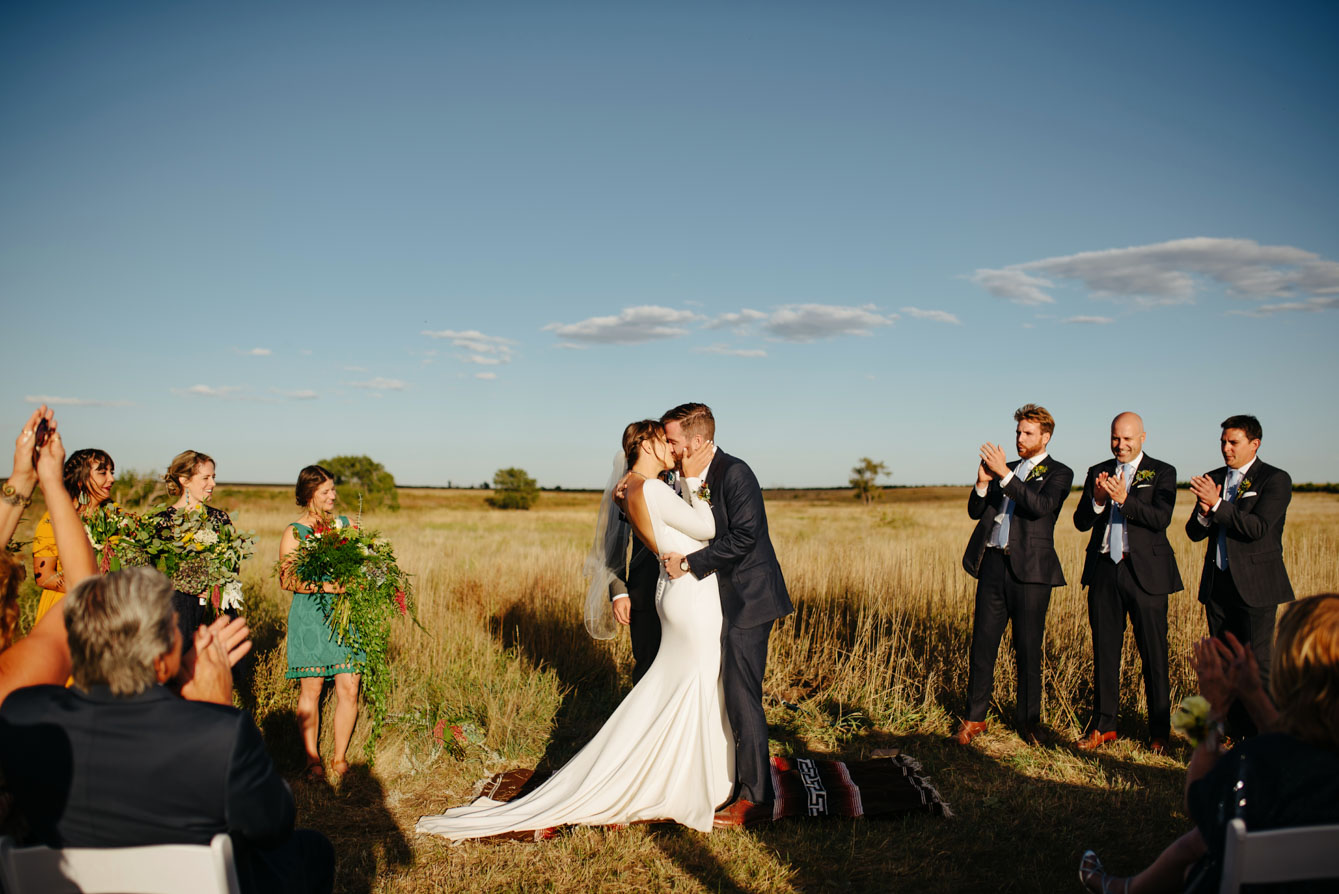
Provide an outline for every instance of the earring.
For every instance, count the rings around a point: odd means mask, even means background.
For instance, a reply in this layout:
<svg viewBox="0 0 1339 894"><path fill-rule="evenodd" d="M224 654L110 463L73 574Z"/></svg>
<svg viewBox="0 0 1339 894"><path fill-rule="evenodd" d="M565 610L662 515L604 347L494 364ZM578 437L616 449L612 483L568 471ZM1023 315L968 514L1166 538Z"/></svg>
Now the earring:
<svg viewBox="0 0 1339 894"><path fill-rule="evenodd" d="M81 490L79 496L78 501L81 506L86 506L89 502L89 498L86 492Z"/></svg>

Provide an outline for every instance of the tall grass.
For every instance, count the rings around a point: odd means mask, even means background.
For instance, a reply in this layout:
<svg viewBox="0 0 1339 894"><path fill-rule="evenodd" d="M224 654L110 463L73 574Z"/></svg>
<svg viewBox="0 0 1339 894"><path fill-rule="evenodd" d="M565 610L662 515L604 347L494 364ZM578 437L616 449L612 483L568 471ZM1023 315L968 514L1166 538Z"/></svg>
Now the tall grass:
<svg viewBox="0 0 1339 894"><path fill-rule="evenodd" d="M756 833L705 836L677 829L580 830L545 844L447 847L409 832L416 817L468 799L474 781L499 769L564 761L592 734L629 685L630 652L625 635L605 643L590 640L581 621L582 561L591 539L597 500L594 494L548 493L528 512L493 511L478 491L402 491L400 512L365 517L395 543L402 567L414 574L422 631L403 623L393 633L391 720L374 768L358 767L340 789L296 783L304 823L326 830L339 848L341 890L820 890L840 879L849 890L1052 890L1069 886L1080 847L1109 841L1133 861L1147 859L1187 823L1179 806L1180 764L1126 743L1087 757L1062 748L1028 749L1000 724L967 750L945 744L944 736L964 709L974 585L959 564L971 528L964 489L890 489L868 508L842 493L769 493L768 520L797 611L774 628L764 690L774 750L863 757L876 747L898 746L920 758L958 812L959 819L850 824L794 823ZM279 589L271 571L283 527L299 515L285 489L220 489L213 500L259 537L259 551L242 571L257 648L240 675L239 699L255 716L279 765L295 773L303 762L294 717L297 686L285 679L284 624L290 597ZM1044 719L1064 736L1078 735L1091 704L1091 645L1084 591L1077 585L1085 539L1068 521L1078 495L1070 495L1056 536L1069 585L1054 591L1047 622ZM1339 590L1339 497L1316 493L1293 497L1284 558L1299 594ZM1181 529L1193 503L1182 493L1171 534L1187 589L1171 598L1169 616L1173 700L1194 689L1189 650L1206 626L1196 594L1204 544L1191 545ZM1147 735L1137 653L1128 636L1122 670L1121 734L1136 741ZM1006 634L996 672L995 711L1012 715L1014 669ZM474 725L482 740L456 743L449 726ZM366 724L360 724L350 753L359 755ZM449 730L440 741L432 733L441 720Z"/></svg>

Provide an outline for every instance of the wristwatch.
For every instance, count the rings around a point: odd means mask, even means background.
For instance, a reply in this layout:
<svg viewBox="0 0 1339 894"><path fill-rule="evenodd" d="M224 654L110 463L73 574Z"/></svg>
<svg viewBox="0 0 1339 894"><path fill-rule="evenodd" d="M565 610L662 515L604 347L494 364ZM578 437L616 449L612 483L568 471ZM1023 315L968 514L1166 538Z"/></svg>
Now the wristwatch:
<svg viewBox="0 0 1339 894"><path fill-rule="evenodd" d="M680 566L681 571L686 573L690 571L690 566L688 561L685 556L685 558L681 559Z"/></svg>

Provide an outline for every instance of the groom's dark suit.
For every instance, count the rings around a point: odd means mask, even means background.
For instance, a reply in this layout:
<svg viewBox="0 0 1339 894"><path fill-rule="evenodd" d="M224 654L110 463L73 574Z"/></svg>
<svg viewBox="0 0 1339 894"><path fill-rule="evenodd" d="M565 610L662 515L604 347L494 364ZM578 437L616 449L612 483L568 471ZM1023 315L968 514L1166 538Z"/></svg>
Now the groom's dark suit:
<svg viewBox="0 0 1339 894"><path fill-rule="evenodd" d="M1029 471L1025 482L1014 476L1003 486L993 479L982 496L972 487L968 507L969 517L978 520L962 560L964 569L977 580L970 664L967 721L984 722L993 691L994 668L1000 640L1007 623L1012 621L1017 673L1016 722L1021 732L1030 733L1040 720L1041 696L1041 654L1044 641L1044 624L1052 588L1066 583L1054 545L1054 529L1061 507L1069 493L1074 472L1048 454ZM996 518L1003 510L1006 498L1015 501L1005 549L989 546ZM1007 464L1011 472L1020 461Z"/></svg>
<svg viewBox="0 0 1339 894"><path fill-rule="evenodd" d="M661 639L661 625L655 601L658 580L661 568L657 558L637 536L632 539L631 557L623 574L616 577L610 586L611 599L625 594L630 600L630 641L634 659L632 678L634 685L644 676L656 657ZM621 564L623 557L617 557L612 564Z"/></svg>
<svg viewBox="0 0 1339 894"><path fill-rule="evenodd" d="M1151 738L1166 743L1170 736L1170 702L1167 629L1168 595L1184 588L1175 555L1166 534L1176 503L1176 469L1143 453L1127 487L1125 503L1118 508L1124 519L1124 556L1117 564L1108 548L1108 531L1114 511L1109 499L1100 512L1093 505L1095 482L1102 472L1113 478L1118 474L1115 457L1090 468L1073 519L1078 531L1091 531L1081 582L1088 587L1088 611L1093 640L1095 697L1090 730L1115 732L1119 693L1120 662L1128 613L1141 659Z"/></svg>
<svg viewBox="0 0 1339 894"><path fill-rule="evenodd" d="M768 640L773 622L794 610L770 538L761 488L750 468L742 461L717 449L707 470L704 482L709 490L713 515L716 523L716 536L706 548L686 556L692 574L700 579L716 572L724 617L722 678L726 710L736 739L735 765L738 797L754 803L772 801L767 727L762 705L762 681L766 663Z"/></svg>
<svg viewBox="0 0 1339 894"><path fill-rule="evenodd" d="M1277 605L1295 598L1283 559L1281 540L1291 496L1291 478L1287 472L1255 458L1249 465L1232 501L1225 498L1203 523L1196 506L1186 524L1186 533L1192 541L1207 541L1198 597L1205 607L1210 634L1219 637L1229 631L1253 649L1264 685L1268 686ZM1228 567L1220 571L1215 560L1220 531L1224 532ZM1231 724L1239 732L1252 729L1243 711L1228 714ZM1207 474L1222 490L1229 472L1225 465Z"/></svg>

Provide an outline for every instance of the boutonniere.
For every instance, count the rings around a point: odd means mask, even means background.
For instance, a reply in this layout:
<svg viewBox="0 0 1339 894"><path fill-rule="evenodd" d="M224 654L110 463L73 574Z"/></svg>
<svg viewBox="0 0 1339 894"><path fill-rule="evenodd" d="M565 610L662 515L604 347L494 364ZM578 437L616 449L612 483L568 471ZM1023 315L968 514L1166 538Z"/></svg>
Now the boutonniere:
<svg viewBox="0 0 1339 894"><path fill-rule="evenodd" d="M1154 470L1150 469L1146 469L1137 471L1134 477L1134 483L1137 484L1150 481L1154 478L1156 474Z"/></svg>
<svg viewBox="0 0 1339 894"><path fill-rule="evenodd" d="M697 489L694 493L696 497L711 506L711 493L709 488L704 481Z"/></svg>
<svg viewBox="0 0 1339 894"><path fill-rule="evenodd" d="M1245 478L1239 485L1237 489L1237 494L1244 494L1249 492L1252 482L1249 478Z"/></svg>
<svg viewBox="0 0 1339 894"><path fill-rule="evenodd" d="M1048 471L1048 467L1043 463L1032 468L1024 482L1030 482L1042 476Z"/></svg>

